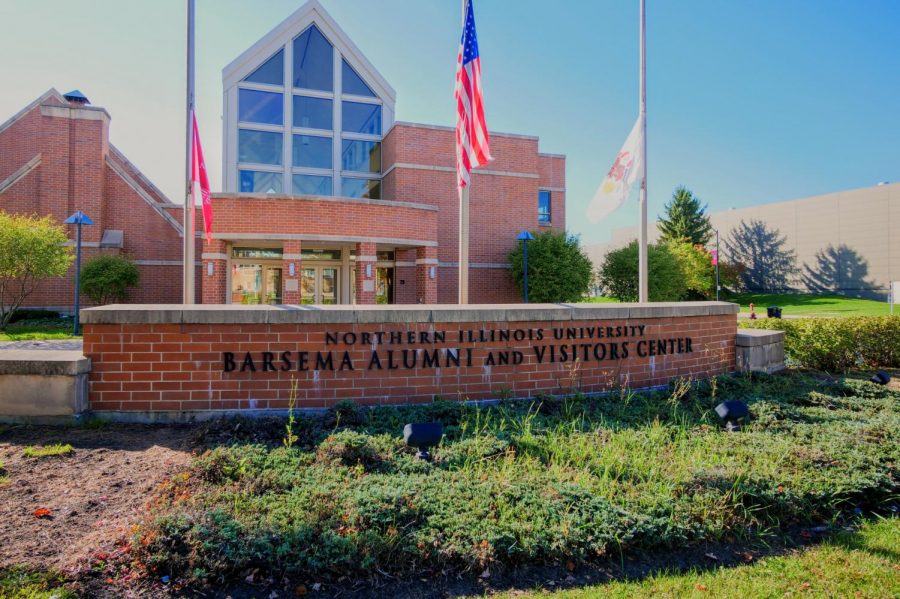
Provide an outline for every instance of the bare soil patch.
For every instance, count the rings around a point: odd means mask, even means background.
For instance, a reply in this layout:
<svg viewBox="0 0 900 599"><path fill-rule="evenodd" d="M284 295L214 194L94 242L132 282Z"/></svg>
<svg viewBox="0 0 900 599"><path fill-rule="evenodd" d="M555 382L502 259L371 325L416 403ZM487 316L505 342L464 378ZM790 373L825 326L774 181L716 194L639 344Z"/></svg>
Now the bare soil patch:
<svg viewBox="0 0 900 599"><path fill-rule="evenodd" d="M99 428L34 426L0 426L0 458L7 481L0 485L0 569L17 564L37 569L71 570L85 565L93 552L109 548L118 539L128 534L130 525L138 520L143 506L160 482L189 466L196 433L196 427L107 424ZM68 455L40 458L23 457L24 447L55 444L71 444L75 450Z"/></svg>

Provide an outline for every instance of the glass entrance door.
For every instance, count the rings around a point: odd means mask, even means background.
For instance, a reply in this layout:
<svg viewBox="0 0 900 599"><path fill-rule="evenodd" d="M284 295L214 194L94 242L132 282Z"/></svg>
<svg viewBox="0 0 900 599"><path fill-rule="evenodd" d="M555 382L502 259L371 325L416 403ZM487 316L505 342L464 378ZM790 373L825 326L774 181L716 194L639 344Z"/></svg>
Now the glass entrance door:
<svg viewBox="0 0 900 599"><path fill-rule="evenodd" d="M340 303L339 286L340 276L340 267L334 266L317 266L311 267L302 267L301 272L301 304L315 304L332 305Z"/></svg>
<svg viewBox="0 0 900 599"><path fill-rule="evenodd" d="M258 304L262 303L275 304L282 304L282 267L259 263L234 263L232 267L231 288L231 303L250 304Z"/></svg>

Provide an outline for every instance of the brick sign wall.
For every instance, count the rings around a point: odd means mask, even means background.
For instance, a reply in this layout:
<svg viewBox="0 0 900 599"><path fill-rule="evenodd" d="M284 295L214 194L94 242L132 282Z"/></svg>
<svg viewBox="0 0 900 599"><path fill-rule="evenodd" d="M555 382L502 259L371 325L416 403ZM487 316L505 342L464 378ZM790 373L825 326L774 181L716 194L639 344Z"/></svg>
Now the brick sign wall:
<svg viewBox="0 0 900 599"><path fill-rule="evenodd" d="M166 412L287 408L292 381L296 381L298 408L323 408L347 398L366 405L432 401L435 396L458 400L565 393L576 389L594 393L620 386L639 388L664 384L676 377L700 378L735 370L736 305L723 303L682 303L642 306L622 305L471 307L439 306L411 308L371 306L304 309L275 307L183 306L113 306L83 310L84 352L92 361L89 397L92 411Z"/></svg>

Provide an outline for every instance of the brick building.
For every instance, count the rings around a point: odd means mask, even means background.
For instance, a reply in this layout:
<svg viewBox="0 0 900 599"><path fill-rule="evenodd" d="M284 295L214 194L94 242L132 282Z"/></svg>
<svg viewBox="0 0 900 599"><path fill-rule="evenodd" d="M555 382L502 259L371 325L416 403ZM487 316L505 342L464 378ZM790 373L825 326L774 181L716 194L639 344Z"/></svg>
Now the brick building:
<svg viewBox="0 0 900 599"><path fill-rule="evenodd" d="M213 239L198 247L197 295L205 303L348 304L457 302L459 197L456 189L454 129L394 121L395 92L316 0L311 0L223 69L223 193L213 193ZM181 212L108 142L109 114L51 91L0 127L0 207L6 211L51 214L60 221L79 208L92 216L98 226L84 228L88 256L99 251L124 251L138 261L143 277L133 302L181 302ZM565 229L565 156L539 152L537 137L491 132L492 163L473 172L470 202L470 301L474 303L521 302L509 273L507 257L520 230ZM29 304L71 306L71 277L46 283Z"/></svg>
<svg viewBox="0 0 900 599"><path fill-rule="evenodd" d="M135 260L141 273L141 286L132 292L131 301L142 303L181 302L182 234L182 207L171 203L109 140L110 116L105 109L89 105L85 97L76 92L64 96L52 88L0 126L0 209L10 213L48 215L60 223L77 210L82 210L92 218L96 225L82 227L83 260L100 253L122 253ZM70 311L73 303L74 266L66 277L43 280L25 302L31 307L44 307ZM69 229L69 240L76 238L73 224Z"/></svg>

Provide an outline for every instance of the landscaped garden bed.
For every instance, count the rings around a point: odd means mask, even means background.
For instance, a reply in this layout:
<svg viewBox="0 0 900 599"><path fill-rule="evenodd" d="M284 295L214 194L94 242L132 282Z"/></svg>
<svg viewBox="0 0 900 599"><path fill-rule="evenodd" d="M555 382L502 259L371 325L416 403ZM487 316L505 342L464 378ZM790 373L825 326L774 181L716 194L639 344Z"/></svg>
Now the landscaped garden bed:
<svg viewBox="0 0 900 599"><path fill-rule="evenodd" d="M230 420L180 430L166 444L180 447L180 457L161 467L157 483L144 476L140 493L123 481L124 490L108 492L104 509L121 493L131 494L114 527L64 538L54 549L50 539L65 528L68 516L54 512L54 520L32 516L35 507L54 509L63 499L19 505L11 517L29 521L28 536L46 539L42 560L29 560L27 552L10 552L1 566L54 567L87 596L118 596L136 589L148 595L198 591L213 596L227 588L236 596L288 596L305 593L427 596L494 589L584 585L622 576L642 578L662 570L753 563L764 555L823 540L866 517L896 512L900 485L900 388L867 383L865 373L843 377L793 371L773 376L723 376L710 383L680 382L661 392L634 393L624 390L602 398L572 397L539 401L505 401L483 407L440 401L428 406L363 410L347 402L324 416L298 415L289 432L284 419ZM146 439L126 458L100 453L90 436L126 434L121 424L96 429L40 429L40 443L20 427L2 433L6 483L0 486L2 503L27 500L17 481L24 479L36 495L45 484L59 485L55 495L64 497L65 478L92 466L91 480L106 477L98 459L111 460L125 471L155 444ZM419 460L400 438L405 422L442 421L445 435L431 463ZM753 420L738 433L726 433L712 408L727 398L748 402ZM74 451L42 458L23 457L25 446L71 443ZM67 564L63 544L78 543L81 559ZM80 491L86 506L100 488ZM896 539L896 525L881 534Z"/></svg>

